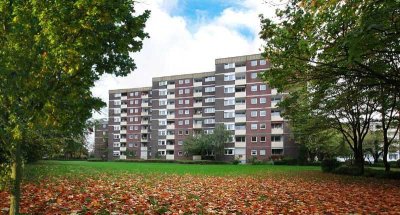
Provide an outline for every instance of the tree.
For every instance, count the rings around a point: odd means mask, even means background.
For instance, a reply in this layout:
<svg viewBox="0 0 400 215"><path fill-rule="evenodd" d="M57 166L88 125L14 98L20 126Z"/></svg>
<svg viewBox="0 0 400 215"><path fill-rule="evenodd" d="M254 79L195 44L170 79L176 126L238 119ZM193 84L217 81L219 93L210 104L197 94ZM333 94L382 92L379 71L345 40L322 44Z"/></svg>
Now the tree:
<svg viewBox="0 0 400 215"><path fill-rule="evenodd" d="M129 0L103 1L86 1L82 0L68 1L10 1L2 0L0 4L0 81L0 137L2 148L6 149L6 162L11 168L11 193L10 214L19 214L20 185L22 174L23 153L26 148L26 142L31 138L44 138L49 135L53 137L70 138L83 132L86 120L90 118L92 109L99 109L105 104L101 100L92 96L90 89L103 73L107 73L122 76L127 74L135 69L135 63L130 57L130 53L139 51L142 47L142 40L148 36L143 30L146 21L149 16L149 11L135 16L134 1Z"/></svg>
<svg viewBox="0 0 400 215"><path fill-rule="evenodd" d="M376 102L377 94L375 88L383 84L399 91L400 82L399 61L400 48L398 40L400 33L398 27L400 20L394 17L399 17L399 2L394 0L386 1L362 0L345 2L341 1L317 1L291 0L283 10L277 10L278 22L262 17L262 30L259 36L265 40L264 55L272 62L272 68L263 74L263 78L281 91L295 90L300 86L307 86L307 90L312 93L313 109L317 114L321 114L332 122L331 126L342 133L354 153L356 164L363 170L363 155L362 144L369 127L370 120L377 107Z"/></svg>
<svg viewBox="0 0 400 215"><path fill-rule="evenodd" d="M231 131L226 130L224 125L222 124L220 124L215 127L213 134L210 135L210 139L215 156L216 161L217 160L220 159L224 155L224 151L225 145L231 137L232 133Z"/></svg>
<svg viewBox="0 0 400 215"><path fill-rule="evenodd" d="M368 134L366 135L365 140L365 145L364 149L366 153L372 156L374 160L374 163L378 163L381 156L383 152L382 148L383 142L383 133L380 131L374 131L370 130Z"/></svg>

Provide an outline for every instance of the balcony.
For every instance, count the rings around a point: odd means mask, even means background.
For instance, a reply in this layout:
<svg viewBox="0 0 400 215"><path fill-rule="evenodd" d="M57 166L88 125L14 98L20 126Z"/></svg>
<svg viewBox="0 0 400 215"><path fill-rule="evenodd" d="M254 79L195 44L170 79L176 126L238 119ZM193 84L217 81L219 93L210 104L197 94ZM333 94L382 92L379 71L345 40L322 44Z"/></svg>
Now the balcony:
<svg viewBox="0 0 400 215"><path fill-rule="evenodd" d="M120 147L120 151L126 151L127 148L125 147Z"/></svg>
<svg viewBox="0 0 400 215"><path fill-rule="evenodd" d="M143 103L140 105L143 107L149 107L149 103L147 102Z"/></svg>
<svg viewBox="0 0 400 215"><path fill-rule="evenodd" d="M201 129L202 128L202 124L193 124L193 128L197 129Z"/></svg>
<svg viewBox="0 0 400 215"><path fill-rule="evenodd" d="M150 98L149 97L149 95L147 94L142 94L141 98L144 99Z"/></svg>
<svg viewBox="0 0 400 215"><path fill-rule="evenodd" d="M202 107L202 102L197 102L196 104L195 102L193 106L196 107Z"/></svg>
<svg viewBox="0 0 400 215"><path fill-rule="evenodd" d="M246 92L236 92L235 95L236 98L245 97L246 97Z"/></svg>
<svg viewBox="0 0 400 215"><path fill-rule="evenodd" d="M202 86L202 82L194 82L193 86L194 84L194 87L198 87Z"/></svg>
<svg viewBox="0 0 400 215"><path fill-rule="evenodd" d="M127 121L122 121L121 120L120 125L127 125Z"/></svg>
<svg viewBox="0 0 400 215"><path fill-rule="evenodd" d="M167 97L167 99L174 99L175 98L175 94L168 94Z"/></svg>
<svg viewBox="0 0 400 215"><path fill-rule="evenodd" d="M246 104L236 104L235 106L235 110L246 110Z"/></svg>
<svg viewBox="0 0 400 215"><path fill-rule="evenodd" d="M235 85L242 85L246 84L246 79L242 79L238 80L235 80Z"/></svg>
<svg viewBox="0 0 400 215"><path fill-rule="evenodd" d="M246 130L235 130L235 135L246 135Z"/></svg>
<svg viewBox="0 0 400 215"><path fill-rule="evenodd" d="M127 104L121 104L121 109L127 108Z"/></svg>
<svg viewBox="0 0 400 215"><path fill-rule="evenodd" d="M167 109L175 109L175 104L168 104L167 107Z"/></svg>
<svg viewBox="0 0 400 215"><path fill-rule="evenodd" d="M166 135L166 139L175 139L175 135L173 134L168 134L170 135Z"/></svg>
<svg viewBox="0 0 400 215"><path fill-rule="evenodd" d="M147 120L143 120L142 119L141 124L149 124L149 121Z"/></svg>
<svg viewBox="0 0 400 215"><path fill-rule="evenodd" d="M235 118L235 122L246 122L246 117L244 116L236 116Z"/></svg>
<svg viewBox="0 0 400 215"><path fill-rule="evenodd" d="M271 103L271 108L277 108L277 104L280 103L278 101L274 101L272 102Z"/></svg>
<svg viewBox="0 0 400 215"><path fill-rule="evenodd" d="M141 151L146 151L147 153L148 148L146 147L140 147Z"/></svg>
<svg viewBox="0 0 400 215"><path fill-rule="evenodd" d="M126 138L121 138L120 141L122 143L126 143L127 139L126 141Z"/></svg>
<svg viewBox="0 0 400 215"><path fill-rule="evenodd" d="M166 145L166 149L169 150L174 150L174 145Z"/></svg>
<svg viewBox="0 0 400 215"><path fill-rule="evenodd" d="M175 84L168 84L167 87L167 89L175 89Z"/></svg>
<svg viewBox="0 0 400 215"><path fill-rule="evenodd" d="M246 146L246 142L235 142L235 147L240 147L245 148Z"/></svg>
<svg viewBox="0 0 400 215"><path fill-rule="evenodd" d="M149 115L149 112L141 112L141 116L145 116Z"/></svg>
<svg viewBox="0 0 400 215"><path fill-rule="evenodd" d="M141 133L148 133L150 131L147 129L141 129Z"/></svg>
<svg viewBox="0 0 400 215"><path fill-rule="evenodd" d="M202 116L202 114L200 113L195 113L193 116L193 118L201 118Z"/></svg>
<svg viewBox="0 0 400 215"><path fill-rule="evenodd" d="M271 148L283 148L283 141L279 141L281 142L271 142Z"/></svg>
<svg viewBox="0 0 400 215"><path fill-rule="evenodd" d="M202 97L202 92L194 92L193 96L196 97Z"/></svg>
<svg viewBox="0 0 400 215"><path fill-rule="evenodd" d="M281 128L272 128L271 130L271 134L283 134L283 129Z"/></svg>
<svg viewBox="0 0 400 215"><path fill-rule="evenodd" d="M174 155L173 154L171 155L167 154L166 156L166 160L174 160Z"/></svg>
<svg viewBox="0 0 400 215"><path fill-rule="evenodd" d="M173 114L168 114L167 117L167 119L174 119L175 117L175 115Z"/></svg>
<svg viewBox="0 0 400 215"><path fill-rule="evenodd" d="M125 128L124 130L120 130L120 134L126 134L127 132L127 130Z"/></svg>
<svg viewBox="0 0 400 215"><path fill-rule="evenodd" d="M283 118L280 116L276 116L272 115L271 117L271 121L283 121Z"/></svg>
<svg viewBox="0 0 400 215"><path fill-rule="evenodd" d="M271 89L271 95L277 95L278 94L277 89Z"/></svg>
<svg viewBox="0 0 400 215"><path fill-rule="evenodd" d="M122 95L121 100L127 100L128 99L127 96L123 96Z"/></svg>
<svg viewBox="0 0 400 215"><path fill-rule="evenodd" d="M173 124L168 124L167 127L167 129L175 129L175 125Z"/></svg>
<svg viewBox="0 0 400 215"><path fill-rule="evenodd" d="M126 155L120 155L119 158L121 160L126 160Z"/></svg>
<svg viewBox="0 0 400 215"><path fill-rule="evenodd" d="M120 117L121 116L122 117L126 117L127 115L126 111L125 113L121 113Z"/></svg>
<svg viewBox="0 0 400 215"><path fill-rule="evenodd" d="M148 142L148 138L141 138L141 142Z"/></svg>
<svg viewBox="0 0 400 215"><path fill-rule="evenodd" d="M246 66L241 66L243 67L236 67L235 70L236 73L245 72L246 72Z"/></svg>

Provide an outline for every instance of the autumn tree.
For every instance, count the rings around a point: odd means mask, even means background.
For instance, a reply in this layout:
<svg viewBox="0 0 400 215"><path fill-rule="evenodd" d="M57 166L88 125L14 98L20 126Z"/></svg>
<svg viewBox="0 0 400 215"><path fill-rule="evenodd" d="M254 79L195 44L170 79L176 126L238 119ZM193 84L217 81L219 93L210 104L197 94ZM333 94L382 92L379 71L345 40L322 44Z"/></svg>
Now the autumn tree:
<svg viewBox="0 0 400 215"><path fill-rule="evenodd" d="M148 10L142 14L136 14L134 7L135 2L128 0L104 1L86 1L82 0L68 1L22 1L2 0L0 4L0 81L0 134L1 148L6 149L6 165L11 166L11 193L10 214L19 214L20 185L22 174L23 154L26 149L26 142L31 138L39 139L51 135L61 138L69 138L81 133L85 128L85 122L91 115L92 109L100 109L104 104L100 99L93 97L90 89L102 74L108 73L121 76L126 75L136 68L129 54L141 50L143 39L147 37L143 30L146 21L149 16Z"/></svg>

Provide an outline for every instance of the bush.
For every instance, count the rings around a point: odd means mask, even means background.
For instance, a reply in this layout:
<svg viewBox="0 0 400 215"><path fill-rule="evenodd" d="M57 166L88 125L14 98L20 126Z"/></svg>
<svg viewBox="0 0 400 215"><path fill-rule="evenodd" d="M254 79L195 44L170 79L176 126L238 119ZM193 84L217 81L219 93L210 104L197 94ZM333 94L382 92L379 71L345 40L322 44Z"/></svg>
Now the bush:
<svg viewBox="0 0 400 215"><path fill-rule="evenodd" d="M396 164L399 169L400 167L400 159L396 161Z"/></svg>
<svg viewBox="0 0 400 215"><path fill-rule="evenodd" d="M278 160L274 161L274 164L277 165L296 165L298 164L297 159L292 158L288 157L284 157L282 160Z"/></svg>
<svg viewBox="0 0 400 215"><path fill-rule="evenodd" d="M236 159L232 161L233 166L234 165L238 165L240 162L240 161Z"/></svg>
<svg viewBox="0 0 400 215"><path fill-rule="evenodd" d="M379 178L388 179L395 179L399 180L400 178L400 172L396 171L386 172L384 170L380 170L368 168L366 168L364 172L364 176L369 177Z"/></svg>
<svg viewBox="0 0 400 215"><path fill-rule="evenodd" d="M100 162L107 161L100 158L90 158L88 159L87 160L87 161L92 162Z"/></svg>
<svg viewBox="0 0 400 215"><path fill-rule="evenodd" d="M248 162L249 163L253 165L261 165L262 163L262 161L257 159L257 158L258 157L254 156L250 158Z"/></svg>
<svg viewBox="0 0 400 215"><path fill-rule="evenodd" d="M359 167L353 166L348 166L342 165L344 166L340 166L333 170L332 172L336 174L347 175L357 176L362 175L362 173Z"/></svg>
<svg viewBox="0 0 400 215"><path fill-rule="evenodd" d="M341 166L341 163L335 159L326 159L321 162L321 167L323 172L331 172L340 166Z"/></svg>
<svg viewBox="0 0 400 215"><path fill-rule="evenodd" d="M399 168L398 167L400 168L400 163L399 160L397 161L391 161L387 162L389 163L391 167L395 168ZM376 167L380 167L384 168L385 167L383 161L379 160L381 161L379 163L375 163L369 166Z"/></svg>
<svg viewBox="0 0 400 215"><path fill-rule="evenodd" d="M223 161L205 160L200 160L196 161L190 160L171 160L153 159L143 160L135 159L132 159L128 160L113 160L116 162L129 162L148 163L168 163L187 164L231 164L228 162Z"/></svg>

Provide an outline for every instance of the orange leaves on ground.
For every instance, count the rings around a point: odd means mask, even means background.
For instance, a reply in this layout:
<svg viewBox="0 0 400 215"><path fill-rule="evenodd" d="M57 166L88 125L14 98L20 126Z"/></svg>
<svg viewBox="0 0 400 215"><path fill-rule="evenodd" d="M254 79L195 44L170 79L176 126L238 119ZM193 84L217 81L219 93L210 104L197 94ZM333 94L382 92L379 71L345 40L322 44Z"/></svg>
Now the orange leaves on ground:
<svg viewBox="0 0 400 215"><path fill-rule="evenodd" d="M381 214L400 214L400 207L398 203L400 196L400 183L396 181L361 178L355 179L348 177L338 176L316 172L306 172L296 175L275 175L236 177L222 177L183 175L122 175L114 176L106 175L76 179L51 179L44 180L37 184L29 183L23 186L23 197L21 203L21 213L40 214L106 214L110 213L121 214L135 214L139 213L148 214L221 214L297 214L301 213L306 214L359 214L364 213ZM8 193L0 191L0 208L4 214L8 205Z"/></svg>

